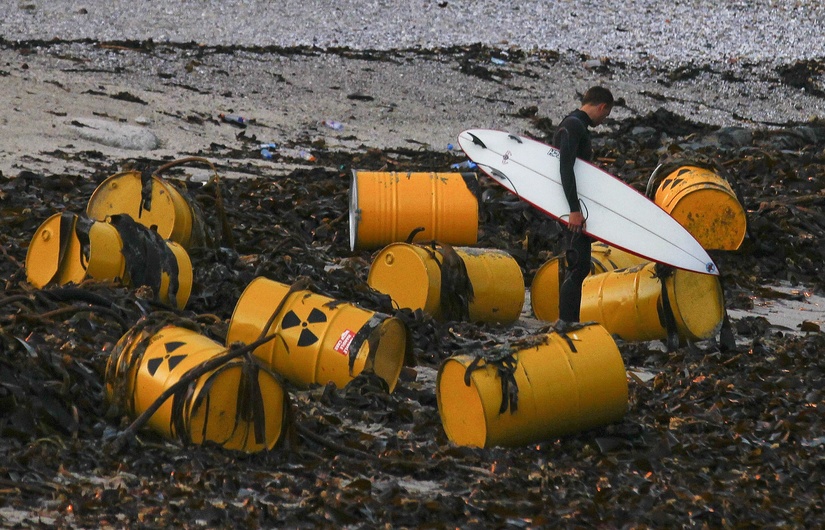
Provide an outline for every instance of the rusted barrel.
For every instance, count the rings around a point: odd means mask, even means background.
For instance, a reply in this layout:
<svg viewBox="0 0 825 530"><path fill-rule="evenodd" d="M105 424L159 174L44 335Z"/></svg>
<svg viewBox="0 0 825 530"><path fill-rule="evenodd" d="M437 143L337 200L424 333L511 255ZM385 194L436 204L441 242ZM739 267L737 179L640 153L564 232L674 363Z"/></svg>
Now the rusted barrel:
<svg viewBox="0 0 825 530"><path fill-rule="evenodd" d="M677 169L662 179L655 193L654 202L666 211L688 230L706 249L725 250L735 250L740 247L745 237L747 226L746 214L734 191L728 182L709 169L695 166L684 166Z"/></svg>

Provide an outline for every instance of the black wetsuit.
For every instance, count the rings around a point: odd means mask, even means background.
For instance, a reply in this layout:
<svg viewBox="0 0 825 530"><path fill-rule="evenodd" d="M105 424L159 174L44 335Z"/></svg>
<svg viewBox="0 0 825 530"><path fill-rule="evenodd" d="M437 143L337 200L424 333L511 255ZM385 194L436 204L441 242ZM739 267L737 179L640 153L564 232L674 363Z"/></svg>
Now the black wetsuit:
<svg viewBox="0 0 825 530"><path fill-rule="evenodd" d="M592 145L588 128L594 124L585 112L578 109L562 120L552 142L560 150L560 167L561 179L566 198L571 212L581 211L577 193L576 178L573 169L576 157L589 161L592 159ZM566 275L559 290L559 319L571 322L578 322L580 318L582 283L589 273L591 265L591 239L583 233L575 233L565 228L564 232L566 251Z"/></svg>

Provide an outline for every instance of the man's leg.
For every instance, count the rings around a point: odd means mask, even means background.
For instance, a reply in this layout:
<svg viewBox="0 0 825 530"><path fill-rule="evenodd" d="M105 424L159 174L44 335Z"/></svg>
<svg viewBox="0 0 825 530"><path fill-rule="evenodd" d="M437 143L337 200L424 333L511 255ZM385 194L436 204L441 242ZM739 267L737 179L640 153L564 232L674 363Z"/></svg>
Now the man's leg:
<svg viewBox="0 0 825 530"><path fill-rule="evenodd" d="M565 230L567 272L559 292L559 319L569 322L579 322L582 290L582 283L591 271L591 239L582 233L575 233Z"/></svg>

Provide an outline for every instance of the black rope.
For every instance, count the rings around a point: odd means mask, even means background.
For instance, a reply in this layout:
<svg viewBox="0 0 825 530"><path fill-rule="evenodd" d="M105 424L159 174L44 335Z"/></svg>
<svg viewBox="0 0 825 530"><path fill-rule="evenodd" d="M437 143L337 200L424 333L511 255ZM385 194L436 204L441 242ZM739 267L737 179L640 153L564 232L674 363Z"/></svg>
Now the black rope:
<svg viewBox="0 0 825 530"><path fill-rule="evenodd" d="M671 267L657 263L654 268L654 272L653 277L658 279L661 284L661 304L656 307L660 310L659 316L661 322L667 333L667 345L668 351L675 351L679 346L679 338L678 329L675 316L669 299L669 295L667 285L667 279L673 276L675 270Z"/></svg>

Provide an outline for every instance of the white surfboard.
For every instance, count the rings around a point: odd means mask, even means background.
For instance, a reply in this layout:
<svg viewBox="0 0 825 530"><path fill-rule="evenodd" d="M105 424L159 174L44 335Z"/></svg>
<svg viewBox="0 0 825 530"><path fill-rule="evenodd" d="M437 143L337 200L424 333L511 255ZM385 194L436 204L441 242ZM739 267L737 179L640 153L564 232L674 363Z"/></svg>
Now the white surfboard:
<svg viewBox="0 0 825 530"><path fill-rule="evenodd" d="M646 197L617 178L578 158L574 166L582 213L586 217L585 234L644 258L667 265L704 274L718 275L718 269L701 244L681 225L666 212ZM569 210L561 182L558 149L538 141L497 130L481 129L470 129L459 134L458 141L465 153L484 172L510 191L540 210L566 224Z"/></svg>

